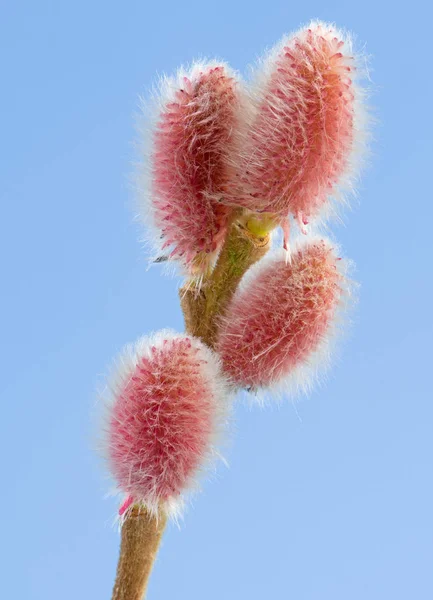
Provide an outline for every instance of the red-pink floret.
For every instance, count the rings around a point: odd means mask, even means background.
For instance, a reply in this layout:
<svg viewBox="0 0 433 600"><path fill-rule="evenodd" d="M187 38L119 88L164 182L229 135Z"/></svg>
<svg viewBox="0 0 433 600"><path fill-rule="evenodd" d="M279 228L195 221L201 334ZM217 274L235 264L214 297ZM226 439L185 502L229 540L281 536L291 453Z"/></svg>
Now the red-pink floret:
<svg viewBox="0 0 433 600"><path fill-rule="evenodd" d="M193 261L196 269L205 268L211 257L221 246L226 231L229 209L218 201L227 183L227 158L234 126L237 98L234 79L228 76L223 66L217 66L204 71L190 78L185 77L182 89L177 90L173 101L165 106L161 113L154 139L153 168L153 202L156 224L162 233L163 248L169 248L173 257L190 266Z"/></svg>
<svg viewBox="0 0 433 600"><path fill-rule="evenodd" d="M121 490L136 500L155 502L179 495L191 476L199 466L207 449L212 432L215 406L210 383L203 371L203 360L189 339L180 338L165 341L161 348L152 348L150 358L141 357L134 371L116 397L109 420L109 460L111 471Z"/></svg>
<svg viewBox="0 0 433 600"><path fill-rule="evenodd" d="M269 385L289 376L295 368L305 362L318 347L329 328L341 295L341 277L336 266L337 259L329 246L321 241L304 246L293 256L291 264L281 258L261 268L256 277L234 296L221 329L217 349L222 359L225 372L240 386L256 388Z"/></svg>
<svg viewBox="0 0 433 600"><path fill-rule="evenodd" d="M271 72L264 88L257 115L250 134L250 146L241 178L247 192L238 202L247 208L275 213L284 218L290 213L299 219L301 223L316 215L348 166L348 159L353 145L354 95L351 74L354 68L351 56L344 56L345 46L344 41L338 38L334 30L315 25L292 38L279 54L270 68Z"/></svg>

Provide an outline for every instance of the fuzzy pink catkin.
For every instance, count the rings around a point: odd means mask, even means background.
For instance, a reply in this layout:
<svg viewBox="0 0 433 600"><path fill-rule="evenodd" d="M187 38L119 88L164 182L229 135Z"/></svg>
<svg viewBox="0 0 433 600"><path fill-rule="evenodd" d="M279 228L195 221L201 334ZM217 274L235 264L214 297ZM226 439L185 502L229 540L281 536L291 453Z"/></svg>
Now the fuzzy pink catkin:
<svg viewBox="0 0 433 600"><path fill-rule="evenodd" d="M125 511L132 501L140 501L156 512L163 502L169 509L175 507L183 491L190 486L195 476L213 452L213 444L225 419L227 402L226 389L217 357L198 340L189 336L163 331L152 339L143 338L125 352L120 362L120 368L114 377L106 419L106 453L111 473L121 491L129 496L125 505Z"/></svg>
<svg viewBox="0 0 433 600"><path fill-rule="evenodd" d="M354 64L350 40L332 26L322 23L312 23L309 27L298 32L278 46L263 63L253 99L256 109L250 130L245 141L245 154L240 163L238 196L233 202L254 211L272 212L284 220L290 214L297 218L302 226L317 215L338 183L349 184L345 179L351 174L355 144L358 99L354 97L358 92L353 82Z"/></svg>
<svg viewBox="0 0 433 600"><path fill-rule="evenodd" d="M152 201L156 225L162 235L162 249L171 251L170 257L179 260L191 270L198 273L205 271L221 246L226 230L230 209L219 202L219 198L226 186L229 175L227 157L230 152L233 130L236 124L236 113L238 106L238 93L236 81L225 65L213 64L204 65L196 64L187 75L179 74L176 81L168 80L167 84L172 96L163 106L154 136Z"/></svg>
<svg viewBox="0 0 433 600"><path fill-rule="evenodd" d="M291 263L286 262L284 255L278 252L270 256L254 267L233 298L221 327L216 349L220 354L226 374L240 387L256 389L290 381L291 376L296 374L298 381L294 382L304 388L309 387L309 381L299 380L302 369L308 365L313 355L320 349L331 330L347 282L340 269L340 262L329 242L321 239L315 239L301 245L293 255Z"/></svg>

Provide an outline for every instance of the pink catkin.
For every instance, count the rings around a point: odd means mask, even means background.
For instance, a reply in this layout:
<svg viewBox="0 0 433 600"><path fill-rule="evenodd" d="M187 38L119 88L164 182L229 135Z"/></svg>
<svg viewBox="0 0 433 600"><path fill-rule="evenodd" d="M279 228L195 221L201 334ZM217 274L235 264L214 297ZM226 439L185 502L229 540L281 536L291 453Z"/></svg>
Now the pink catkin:
<svg viewBox="0 0 433 600"><path fill-rule="evenodd" d="M123 361L125 372L119 377L109 411L107 422L107 452L110 470L119 487L128 497L121 508L123 514L133 501L142 501L152 508L157 508L158 504L178 497L201 466L208 453L218 420L218 386L213 379L213 366L209 365L210 351L204 348L198 340L180 335L161 340L150 346L145 339L136 344L134 358L130 365L125 368L128 358Z"/></svg>
<svg viewBox="0 0 433 600"><path fill-rule="evenodd" d="M233 199L233 204L240 204L251 210L271 212L284 219L290 214L297 218L301 226L307 224L309 219L317 215L335 186L349 168L349 159L354 143L355 91L352 80L354 65L349 41L345 41L333 27L318 23L295 34L273 58L268 59L264 66L267 76L262 73L263 84L258 93L256 116L246 141L247 150L239 172L240 187L237 199Z"/></svg>
<svg viewBox="0 0 433 600"><path fill-rule="evenodd" d="M227 184L228 174L227 157L230 150L232 133L235 126L238 101L236 83L233 77L229 76L224 66L195 66L189 75L182 78L172 100L163 107L154 137L153 168L153 205L156 224L162 235L162 249L170 249L172 258L178 259L192 270L198 273L205 270L221 246L226 230L230 210L218 201Z"/></svg>
<svg viewBox="0 0 433 600"><path fill-rule="evenodd" d="M291 375L295 369L305 364L320 345L332 324L337 306L342 295L343 277L337 268L337 260L331 245L323 240L316 240L303 245L293 256L291 263L286 263L284 256L279 255L256 267L256 271L234 296L221 327L217 350L222 358L224 370L238 386L256 389L278 383Z"/></svg>

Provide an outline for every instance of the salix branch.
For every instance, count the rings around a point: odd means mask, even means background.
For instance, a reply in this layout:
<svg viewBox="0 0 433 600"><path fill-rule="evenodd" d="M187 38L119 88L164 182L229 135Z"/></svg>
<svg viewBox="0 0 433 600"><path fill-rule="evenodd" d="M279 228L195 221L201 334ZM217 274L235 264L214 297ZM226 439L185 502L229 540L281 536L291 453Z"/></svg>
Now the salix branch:
<svg viewBox="0 0 433 600"><path fill-rule="evenodd" d="M220 454L215 446L224 432L236 390L250 390L256 399L278 388L286 393L309 388L329 355L328 338L336 332L342 307L346 307L350 286L337 244L309 233L307 224L335 211L335 200L352 188L359 152L364 147L362 92L355 82L359 74L350 39L331 25L314 22L281 42L259 66L251 90L225 63L195 63L189 71L182 70L161 82L158 119L153 128L149 168L151 196L143 191L145 224L151 212L157 232L153 239L159 255L180 265L187 278L179 294L187 333L163 331L141 339L126 348L107 389L105 437L106 454L111 474L125 497L121 507L122 539L113 600L142 600L168 517L179 515L198 474ZM271 233L277 227L283 228L284 248L271 250ZM296 222L303 235L292 241L289 233Z"/></svg>

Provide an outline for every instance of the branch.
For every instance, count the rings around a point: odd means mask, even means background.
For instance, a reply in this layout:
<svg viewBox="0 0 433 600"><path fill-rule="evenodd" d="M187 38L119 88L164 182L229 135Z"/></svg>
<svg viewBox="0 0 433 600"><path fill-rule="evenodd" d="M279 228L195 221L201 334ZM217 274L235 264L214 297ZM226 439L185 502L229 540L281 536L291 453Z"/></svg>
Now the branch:
<svg viewBox="0 0 433 600"><path fill-rule="evenodd" d="M158 548L166 522L166 515L160 514L156 519L144 506L135 505L129 509L122 527L120 554L117 570L116 579L113 591L112 600L142 600L146 590L149 576L157 553Z"/></svg>
<svg viewBox="0 0 433 600"><path fill-rule="evenodd" d="M242 277L251 266L266 254L270 247L270 235L265 231L263 236L255 235L241 220L233 222L218 259L216 266L201 288L193 287L189 284L180 289L180 296L181 306L184 314L186 330L192 335L198 337L212 349L216 342L220 317L224 315L227 307Z"/></svg>

